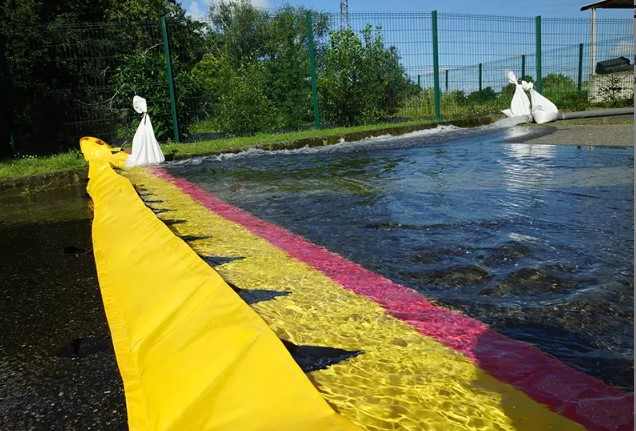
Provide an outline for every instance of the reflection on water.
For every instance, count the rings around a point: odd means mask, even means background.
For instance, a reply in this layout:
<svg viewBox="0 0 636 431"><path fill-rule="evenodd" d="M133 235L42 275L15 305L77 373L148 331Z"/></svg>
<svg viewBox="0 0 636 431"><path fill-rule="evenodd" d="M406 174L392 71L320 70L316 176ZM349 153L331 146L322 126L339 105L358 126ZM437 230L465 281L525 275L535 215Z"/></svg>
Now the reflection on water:
<svg viewBox="0 0 636 431"><path fill-rule="evenodd" d="M258 216L281 225L448 306L460 309L514 338L527 341L575 366L619 386L632 389L633 331L633 161L631 149L599 148L592 151L575 147L500 143L502 134L482 134L440 143L398 145L337 151L245 156L171 166L172 173L185 177Z"/></svg>

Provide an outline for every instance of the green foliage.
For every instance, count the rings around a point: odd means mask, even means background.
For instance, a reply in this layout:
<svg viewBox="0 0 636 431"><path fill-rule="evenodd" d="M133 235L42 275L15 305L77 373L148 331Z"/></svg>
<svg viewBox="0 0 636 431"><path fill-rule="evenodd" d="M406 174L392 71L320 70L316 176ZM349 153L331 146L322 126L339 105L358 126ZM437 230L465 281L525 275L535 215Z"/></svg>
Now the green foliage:
<svg viewBox="0 0 636 431"><path fill-rule="evenodd" d="M612 107L621 107L628 106L632 100L632 97L624 98L624 80L615 74L610 74L605 77L603 84L600 85L599 92L600 99L603 100L606 105Z"/></svg>
<svg viewBox="0 0 636 431"><path fill-rule="evenodd" d="M131 100L122 100L135 92L128 87L120 91L122 77L147 72L157 78L162 79L163 63L157 59L161 56L161 36L159 30L159 17L166 15L171 34L171 44L175 52L174 61L177 72L175 79L181 87L179 97L194 97L197 91L196 82L188 75L192 66L198 62L208 47L203 24L191 20L177 2L170 0L107 0L95 1L81 0L55 1L33 0L16 1L4 0L0 8L0 45L7 63L9 79L3 79L9 88L7 102L11 114L9 120L14 126L16 151L26 153L49 153L77 146L79 135L98 134L105 138L112 138L118 126L131 124L126 112L130 109ZM167 129L163 120L170 108L157 87L166 85L165 80L151 83L152 78L135 77L137 92L148 99L149 106L155 113L162 130ZM186 113L180 115L185 131L196 116L186 107ZM142 58L146 52L156 53L152 60ZM183 101L182 105L192 105L198 109L202 105ZM143 66L137 71L131 68L135 65ZM125 137L132 137L130 130Z"/></svg>
<svg viewBox="0 0 636 431"><path fill-rule="evenodd" d="M204 95L210 102L206 111L219 131L232 134L243 133L253 133L259 130L298 129L311 120L310 99L310 84L308 79L308 68L306 10L301 8L286 7L273 14L253 7L248 0L216 3L211 9L210 18L212 25L208 36L209 52L194 68L193 72L204 85ZM317 40L325 36L327 25L326 15L317 14L314 23L314 35ZM241 92L234 94L230 82L240 85L241 91L254 91L254 100ZM238 130L240 124L246 124L244 131ZM242 100L247 106L240 106Z"/></svg>
<svg viewBox="0 0 636 431"><path fill-rule="evenodd" d="M406 78L395 49L385 49L381 34L368 26L363 30L361 39L349 29L333 32L330 37L330 44L324 50L319 76L319 91L323 114L329 123L339 125L350 125L380 120L396 113L401 102L411 88Z"/></svg>
<svg viewBox="0 0 636 431"><path fill-rule="evenodd" d="M264 65L265 93L271 102L277 109L277 118L274 124L283 129L298 129L311 118L310 103L310 82L308 78L309 67L307 45L307 33L305 17L305 11L301 9L285 8L271 18L269 25L269 34L265 42L266 61L262 61ZM323 30L319 27L318 34L322 34Z"/></svg>
<svg viewBox="0 0 636 431"><path fill-rule="evenodd" d="M544 92L561 92L576 91L576 85L574 81L569 77L563 74L550 73L542 79L543 89Z"/></svg>
<svg viewBox="0 0 636 431"><path fill-rule="evenodd" d="M293 130L311 122L311 93L307 46L306 9L287 7L273 15L255 8L246 0L217 3L211 10L212 29L209 37L210 51L192 71L204 85L204 94L211 102L210 114L219 131L234 134L278 129ZM325 41L328 22L326 15L313 14L314 38L317 48L320 103L323 115L330 124L347 125L378 120L396 113L407 91L411 91L395 50L385 48L380 34L369 27L359 36L348 30L331 33L329 45ZM232 90L230 83L237 85L240 90ZM252 98L247 95L248 91L254 92Z"/></svg>
<svg viewBox="0 0 636 431"><path fill-rule="evenodd" d="M590 107L586 91L579 91L576 84L573 79L563 74L552 73L545 76L542 81L543 85L543 90L542 94L552 101L561 110L567 110L571 111L584 110Z"/></svg>
<svg viewBox="0 0 636 431"><path fill-rule="evenodd" d="M471 104L480 104L490 102L496 100L497 96L496 92L490 87L486 87L481 90L475 91L469 94L467 98L467 102Z"/></svg>
<svg viewBox="0 0 636 431"><path fill-rule="evenodd" d="M86 163L81 153L75 149L70 151L49 156L42 156L26 155L12 158L0 163L0 182L5 180L37 175L83 168Z"/></svg>
<svg viewBox="0 0 636 431"><path fill-rule="evenodd" d="M124 129L124 136L130 138L139 121L139 115L132 110L131 102L134 95L140 95L149 101L149 112L157 138L161 140L169 139L172 135L172 124L169 99L165 73L163 53L157 49L135 53L125 57L121 65L117 68L113 78L113 84L115 95L113 101L113 109L124 114L128 121L124 123L130 127ZM189 126L199 118L200 111L204 110L206 101L200 95L204 87L195 74L180 69L174 77L178 91L176 100L178 119L182 133L187 135Z"/></svg>
<svg viewBox="0 0 636 431"><path fill-rule="evenodd" d="M240 68L230 77L219 98L216 121L219 129L227 133L236 135L245 134L252 134L258 131L276 129L277 112L266 94L266 83L262 65L252 64Z"/></svg>

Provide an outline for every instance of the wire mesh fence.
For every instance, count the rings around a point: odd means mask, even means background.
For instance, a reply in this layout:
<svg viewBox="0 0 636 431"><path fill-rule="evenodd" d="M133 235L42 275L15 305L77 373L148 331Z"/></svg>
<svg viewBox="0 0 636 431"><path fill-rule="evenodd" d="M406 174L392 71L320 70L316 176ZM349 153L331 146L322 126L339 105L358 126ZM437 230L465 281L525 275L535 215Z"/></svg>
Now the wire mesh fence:
<svg viewBox="0 0 636 431"><path fill-rule="evenodd" d="M313 73L307 60L298 58L298 76L306 77L296 81L296 88L305 94L295 105L297 110L304 112L302 120L293 124L283 124L281 129L315 126L324 127L386 121L450 119L495 113L509 105L513 90L506 79L506 73L511 70L520 78L533 81L564 110L585 109L593 103L630 103L632 84L625 79L620 80L620 97L609 98L601 96L593 70L596 62L617 57L633 58L633 27L630 19L597 20L595 38L591 45L591 25L587 19L567 18L508 17L423 13L350 13L345 22L339 14L313 14L312 27L315 46L315 55L318 109L312 103L310 80ZM312 122L312 110L319 109L319 123ZM271 14L264 19L277 21L277 15ZM436 111L436 92L439 96L439 115ZM271 61L271 54L264 56L263 63ZM214 120L207 125L215 129ZM296 51L302 58L303 48ZM438 85L434 85L436 69Z"/></svg>
<svg viewBox="0 0 636 431"><path fill-rule="evenodd" d="M11 85L9 102L13 107L12 132L22 144L17 149L17 153L50 152L77 145L78 138L88 133L113 142L119 142L131 135L132 111L129 100L136 93L149 93L150 88L137 88L130 60L134 54L149 57L154 56L162 62L160 28L154 23L125 23L135 28L134 33L121 31L121 24L52 25L39 30L42 40L35 55L37 68L30 68L8 59ZM160 119L169 99L165 97L154 97L153 104ZM152 83L154 94L162 93L166 83L161 77Z"/></svg>
<svg viewBox="0 0 636 431"><path fill-rule="evenodd" d="M161 140L189 140L219 136L384 122L448 120L495 113L509 105L513 90L505 75L511 69L520 78L532 81L563 110L577 110L600 104L609 105L632 104L633 72L594 74L597 62L620 57L634 59L632 19L597 19L595 32L587 19L563 18L507 17L427 13L349 13L346 20L339 15L288 7L275 12L229 5L225 10L217 10L207 19L185 25L168 19L164 34L159 22L80 25L46 28L47 38L39 53L45 73L36 74L42 89L20 99L20 66L7 59L16 91L14 131L37 141L36 128L47 129L61 143L76 142L79 135L92 134L117 143L130 141L136 118L129 104L134 94L146 96L156 131ZM44 99L48 109L34 108Z"/></svg>

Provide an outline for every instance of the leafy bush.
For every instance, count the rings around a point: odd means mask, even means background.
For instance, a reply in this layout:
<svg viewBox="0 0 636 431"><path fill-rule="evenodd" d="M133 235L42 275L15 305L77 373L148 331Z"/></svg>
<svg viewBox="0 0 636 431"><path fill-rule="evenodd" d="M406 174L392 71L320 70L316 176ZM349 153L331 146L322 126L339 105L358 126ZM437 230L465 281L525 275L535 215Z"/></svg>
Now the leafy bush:
<svg viewBox="0 0 636 431"><path fill-rule="evenodd" d="M567 92L576 91L576 85L573 79L563 74L551 73L542 78L543 90L545 92Z"/></svg>
<svg viewBox="0 0 636 431"><path fill-rule="evenodd" d="M230 77L225 88L220 95L216 118L216 123L219 130L226 133L238 135L243 134L252 134L258 131L275 129L280 127L276 123L277 113L266 94L265 87L264 73L261 65L249 65L240 69Z"/></svg>
<svg viewBox="0 0 636 431"><path fill-rule="evenodd" d="M228 2L222 1L215 4L210 15L212 25L209 36L210 52L195 67L193 72L204 87L202 97L209 101L206 112L219 131L235 134L242 133L247 134L262 130L297 129L311 121L311 91L308 73L306 10L301 8L285 7L274 15L254 7L246 0ZM324 36L327 26L327 16L319 14L315 17L314 35L319 40ZM250 87L256 92L254 101L242 93L232 94L231 82L239 85L242 91ZM239 124L249 125L245 130L237 130ZM241 100L245 102L245 107L240 104Z"/></svg>
<svg viewBox="0 0 636 431"><path fill-rule="evenodd" d="M114 95L112 105L115 110L121 112L125 117L129 128L123 131L124 137L132 138L132 134L139 121L139 116L132 110L132 97L138 94L147 100L149 112L157 138L161 140L170 139L173 135L170 102L164 66L164 58L162 53L156 50L138 52L125 57L122 63L117 69L113 77ZM199 118L201 113L205 108L205 99L200 97L204 87L198 76L186 70L180 70L174 78L177 90L176 101L179 126L181 134L187 135L189 127Z"/></svg>
<svg viewBox="0 0 636 431"><path fill-rule="evenodd" d="M351 125L380 120L398 112L399 104L412 89L399 62L397 51L393 48L386 49L380 34L367 26L362 33L362 40L349 29L342 30L331 33L330 43L324 50L319 76L319 88L322 111L327 121L335 125Z"/></svg>
<svg viewBox="0 0 636 431"><path fill-rule="evenodd" d="M497 97L497 93L490 87L486 87L481 90L475 91L469 94L467 98L467 102L471 104L478 104L495 101Z"/></svg>
<svg viewBox="0 0 636 431"><path fill-rule="evenodd" d="M561 110L584 110L590 107L587 92L578 90L576 84L573 79L564 74L552 73L545 76L542 81L543 85L543 94L554 103Z"/></svg>

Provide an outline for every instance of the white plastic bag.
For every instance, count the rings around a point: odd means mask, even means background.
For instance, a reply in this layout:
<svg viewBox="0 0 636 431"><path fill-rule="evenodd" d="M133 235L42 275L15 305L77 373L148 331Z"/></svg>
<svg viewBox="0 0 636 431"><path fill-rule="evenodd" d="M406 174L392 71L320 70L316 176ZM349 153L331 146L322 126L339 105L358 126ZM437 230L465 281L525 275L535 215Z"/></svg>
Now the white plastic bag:
<svg viewBox="0 0 636 431"><path fill-rule="evenodd" d="M145 99L139 96L134 96L133 101L133 107L137 113L142 114L142 118L133 138L132 147L132 152L126 161L126 166L129 167L156 164L163 162L165 158L156 139L150 118L147 113L147 104Z"/></svg>
<svg viewBox="0 0 636 431"><path fill-rule="evenodd" d="M555 104L545 97L543 96L534 89L533 83L524 81L522 81L522 85L523 89L529 92L532 105L532 115L536 124L543 124L557 119L559 114L558 109Z"/></svg>
<svg viewBox="0 0 636 431"><path fill-rule="evenodd" d="M507 75L510 83L515 85L515 91L512 99L510 108L502 111L507 117L531 117L530 101L522 87L518 82L515 74L510 70Z"/></svg>

